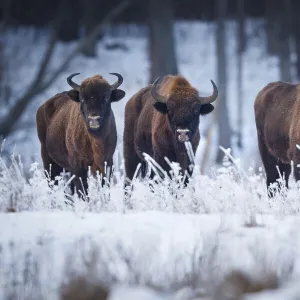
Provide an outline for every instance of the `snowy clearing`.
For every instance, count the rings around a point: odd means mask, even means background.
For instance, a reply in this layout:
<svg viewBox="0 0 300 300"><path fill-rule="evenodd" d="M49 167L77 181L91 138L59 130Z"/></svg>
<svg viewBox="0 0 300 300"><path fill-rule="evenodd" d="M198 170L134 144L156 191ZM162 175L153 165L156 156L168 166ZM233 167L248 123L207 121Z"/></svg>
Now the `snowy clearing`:
<svg viewBox="0 0 300 300"><path fill-rule="evenodd" d="M213 214L209 215L185 215L154 212L124 214L114 213L78 213L54 212L41 214L33 213L11 214L1 214L0 220L1 232L1 262L0 275L2 286L0 299L5 299L3 293L8 292L14 283L15 292L21 292L25 285L23 275L25 268L30 273L27 285L37 277L41 288L47 299L56 299L59 286L70 269L79 273L84 273L89 261L93 268L93 280L116 282L152 286L159 290L172 291L184 288L197 279L195 284L199 289L203 283L217 284L223 275L233 269L241 270L257 276L266 268L276 274L284 283L286 279L299 280L300 239L298 233L300 218L294 217L278 218L263 216L258 221L258 225L251 228L245 226L245 219L238 215ZM38 270L28 266L28 260L32 262L38 259Z"/></svg>
<svg viewBox="0 0 300 300"><path fill-rule="evenodd" d="M253 108L253 102L257 93L265 84L278 78L277 59L266 57L263 45L264 37L255 33L260 23L249 21L247 25L247 33L250 37L244 57L245 67L243 76L244 116L243 138L245 143L245 151L241 152L234 148L234 159L225 161L224 166L219 166L201 173L199 168L206 139L203 135L196 157L196 167L190 184L186 189L179 183L179 175L155 185L152 193L146 180L135 179L132 197L127 203L123 198L122 152L123 116L125 103L137 90L147 84L149 64L147 54L147 38L134 26L116 36L108 35L98 46L98 56L95 60L78 56L70 66L45 93L36 98L25 114L19 126L30 125L29 129L18 131L5 142L8 150L15 144L15 155L10 163L0 158L0 299L58 299L59 289L62 283L69 278L69 273L87 274L94 280L106 284L118 283L126 286L114 286L110 299L214 299L209 297L201 298L196 289L215 290L227 273L233 270L241 270L255 277L264 276L265 272L270 272L278 278L280 289L249 295L242 298L257 300L296 299L300 292L297 282L300 278L299 211L299 186L291 179L289 191L282 188L272 200L267 197L263 171L249 168L257 159L257 147ZM58 92L67 89L66 77L73 72L81 72L81 79L99 73L107 77L109 72L118 72L124 76L123 87L127 94L125 100L113 105L118 131L118 150L115 155L114 182L110 189L100 187L98 178L89 178L88 203L73 197L73 204L66 202L65 193L68 189L65 178L60 179L58 187L50 188L42 170L39 145L35 127L35 111L40 104ZM216 65L213 25L195 22L191 23L179 22L176 27L177 53L180 72L190 80L203 94L211 92L210 80L216 77ZM20 66L19 71L11 75L18 84L16 95L28 85L44 47L46 32L41 32L36 36L28 30L23 29L6 37L8 43L12 47L23 39L25 47L35 40L35 51L28 52L27 64ZM236 130L236 85L235 24L227 23L229 74L228 87L232 127ZM54 66L74 44L60 44L52 62ZM129 50L108 51L104 46L111 41L123 42ZM210 117L203 117L200 126L202 131L206 130L210 122ZM213 158L217 142L215 130L212 152L208 166L213 166Z"/></svg>

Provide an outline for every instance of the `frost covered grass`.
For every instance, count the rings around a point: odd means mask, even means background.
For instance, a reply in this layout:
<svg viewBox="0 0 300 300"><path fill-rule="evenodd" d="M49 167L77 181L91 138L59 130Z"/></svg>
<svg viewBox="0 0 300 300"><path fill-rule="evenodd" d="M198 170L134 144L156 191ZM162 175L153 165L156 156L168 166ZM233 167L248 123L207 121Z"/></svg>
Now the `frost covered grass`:
<svg viewBox="0 0 300 300"><path fill-rule="evenodd" d="M186 175L182 174L178 165L170 162L172 169L170 179L167 175L162 178L158 175L164 171L156 171L157 175L151 180L149 176L144 179L137 176L133 179L131 197L124 198L124 179L122 168L115 170L112 182L102 187L100 175L94 177L90 175L88 179L88 190L83 193L80 199L77 194L70 196L69 184L72 179L65 174L57 178L58 184L54 185L38 163L33 163L29 169L30 177L26 178L20 156L12 155L10 165L0 157L0 211L52 211L56 210L102 212L131 212L155 210L159 211L183 213L238 213L250 217L257 214L266 214L285 215L296 214L300 211L299 194L299 187L291 177L290 182L290 189L286 189L282 178L274 188L277 192L275 198L268 198L265 179L261 168L258 174L251 168L245 171L240 165L239 160L235 160L228 150L223 149L224 153L224 159L223 166L203 175L198 165L194 165L194 171L187 187L183 183ZM152 170L160 170L155 161L149 157L148 160Z"/></svg>

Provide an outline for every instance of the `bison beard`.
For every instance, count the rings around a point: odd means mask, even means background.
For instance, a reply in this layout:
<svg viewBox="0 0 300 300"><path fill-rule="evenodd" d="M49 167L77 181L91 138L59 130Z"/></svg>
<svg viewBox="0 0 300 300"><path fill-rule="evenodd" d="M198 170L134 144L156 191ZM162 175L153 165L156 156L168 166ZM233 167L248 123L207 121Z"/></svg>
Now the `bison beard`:
<svg viewBox="0 0 300 300"><path fill-rule="evenodd" d="M50 174L52 180L61 173L64 169L71 172L75 177L72 184L72 190L76 189L77 191L87 189L87 176L88 168L91 167L91 172L94 176L98 170L102 176L105 176L105 161L107 164L107 168L111 168L113 164L113 156L116 146L117 138L117 134L114 116L113 112L111 108L111 103L121 100L126 94L123 90L118 89L123 80L122 76L116 73L110 73L118 77L117 81L111 85L101 76L97 75L83 81L80 86L72 81L72 77L80 73L76 73L67 78L68 83L73 89L67 92L59 93L39 107L36 117L38 135L41 145L41 153L45 170Z"/></svg>
<svg viewBox="0 0 300 300"><path fill-rule="evenodd" d="M131 98L127 103L125 109L125 121L123 141L124 143L124 152L126 179L132 180L137 167L140 162L142 166L141 171L142 178L146 175L146 162L142 153L146 153L155 159L156 161L169 175L170 167L164 159L165 156L171 161L178 162L183 172L187 171L191 176L193 171L188 168L189 164L189 158L184 143L186 141L191 141L193 152L196 152L200 140L199 123L199 116L212 112L214 108L211 103L217 99L218 93L216 86L212 80L214 91L210 97L200 97L197 90L191 86L189 82L184 78L180 76L173 76L169 75L165 77L159 86L159 77L153 84L142 89ZM125 186L129 183L125 180Z"/></svg>
<svg viewBox="0 0 300 300"><path fill-rule="evenodd" d="M274 196L274 190L269 189L270 185L274 183L278 184L278 179L282 176L286 182L286 187L288 187L288 181L291 171L291 161L293 161L295 166L294 173L295 178L298 182L300 178L299 170L296 166L300 163L300 150L295 146L300 143L300 123L299 119L300 105L300 86L278 81L270 83L259 92L256 98L254 106L258 142L261 158L265 169L267 180L267 187L269 196Z"/></svg>

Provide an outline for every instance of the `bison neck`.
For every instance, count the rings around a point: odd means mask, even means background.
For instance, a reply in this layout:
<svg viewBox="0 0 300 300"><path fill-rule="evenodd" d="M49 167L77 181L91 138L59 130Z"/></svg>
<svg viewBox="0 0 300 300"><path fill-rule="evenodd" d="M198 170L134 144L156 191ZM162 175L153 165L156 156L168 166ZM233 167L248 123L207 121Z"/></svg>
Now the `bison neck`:
<svg viewBox="0 0 300 300"><path fill-rule="evenodd" d="M184 143L179 142L169 126L166 117L160 114L159 118L155 115L155 121L153 124L152 140L154 152L154 159L166 170L170 170L169 166L163 157L167 157L171 162L178 162L183 172L189 170L190 161ZM200 135L198 130L193 138L193 140L191 141L194 153L196 151L199 141Z"/></svg>
<svg viewBox="0 0 300 300"><path fill-rule="evenodd" d="M81 121L68 128L66 133L68 141L68 158L71 169L87 169L89 166L93 175L98 171L103 174L105 169L105 161L109 167L113 163L112 159L116 144L117 135L114 119L108 121L103 129L97 133L91 133L82 119L77 118Z"/></svg>
<svg viewBox="0 0 300 300"><path fill-rule="evenodd" d="M111 168L113 163L112 157L116 147L117 137L116 129L114 123L112 124L108 124L107 128L103 128L99 135L97 134L89 134L90 144L91 142L91 147L93 155L93 161L91 167L91 171L94 176L98 170L101 174L105 174L105 165Z"/></svg>
<svg viewBox="0 0 300 300"><path fill-rule="evenodd" d="M187 170L191 162L190 163L186 148L184 143L180 142L177 141L175 136L175 138L173 138L173 145L175 156L176 157L175 161L179 163L181 168L183 172Z"/></svg>

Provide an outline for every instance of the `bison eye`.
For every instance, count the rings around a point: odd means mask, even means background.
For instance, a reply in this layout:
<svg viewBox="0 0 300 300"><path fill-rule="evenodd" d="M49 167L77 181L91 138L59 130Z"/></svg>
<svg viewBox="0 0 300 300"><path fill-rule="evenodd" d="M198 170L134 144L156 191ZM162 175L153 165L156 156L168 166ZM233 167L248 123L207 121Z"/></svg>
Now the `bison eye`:
<svg viewBox="0 0 300 300"><path fill-rule="evenodd" d="M196 105L194 109L194 113L195 115L199 115L201 110L201 105Z"/></svg>

